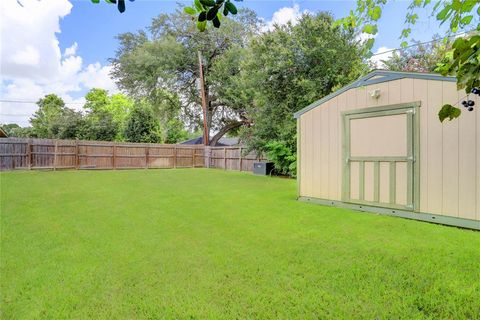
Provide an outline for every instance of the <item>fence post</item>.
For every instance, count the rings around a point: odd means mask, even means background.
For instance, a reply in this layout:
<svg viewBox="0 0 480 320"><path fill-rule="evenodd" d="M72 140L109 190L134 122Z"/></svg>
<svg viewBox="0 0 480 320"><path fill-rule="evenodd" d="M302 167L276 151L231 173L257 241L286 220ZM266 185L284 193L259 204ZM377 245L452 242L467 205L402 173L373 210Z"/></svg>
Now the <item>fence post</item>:
<svg viewBox="0 0 480 320"><path fill-rule="evenodd" d="M117 163L116 158L116 142L113 142L113 168L115 171Z"/></svg>
<svg viewBox="0 0 480 320"><path fill-rule="evenodd" d="M57 161L58 144L58 140L55 140L54 155L54 161L53 166L54 171L56 171Z"/></svg>
<svg viewBox="0 0 480 320"><path fill-rule="evenodd" d="M149 148L148 144L145 148L145 169L149 168L148 167L148 162L149 152Z"/></svg>
<svg viewBox="0 0 480 320"><path fill-rule="evenodd" d="M240 158L239 163L240 171L242 171L242 166L243 162L242 159L243 161L242 156L242 147L239 147L239 158L240 156L239 160Z"/></svg>
<svg viewBox="0 0 480 320"><path fill-rule="evenodd" d="M31 170L32 168L32 161L31 144L31 139L28 139L27 148L27 161L28 169Z"/></svg>
<svg viewBox="0 0 480 320"><path fill-rule="evenodd" d="M224 170L227 170L227 152L226 150L228 149L224 148Z"/></svg>
<svg viewBox="0 0 480 320"><path fill-rule="evenodd" d="M75 142L75 169L78 170L79 168L79 150L78 139L76 139Z"/></svg>
<svg viewBox="0 0 480 320"><path fill-rule="evenodd" d="M206 168L210 168L210 163L211 151L209 147L207 146L203 146L203 155L204 167Z"/></svg>
<svg viewBox="0 0 480 320"><path fill-rule="evenodd" d="M173 168L176 168L177 157L176 146L176 144L173 148Z"/></svg>
<svg viewBox="0 0 480 320"><path fill-rule="evenodd" d="M16 156L15 158L16 151L15 153L16 149L16 144L11 144L11 148L9 148L11 152L10 157L11 158L12 170L16 169L15 168L15 164Z"/></svg>
<svg viewBox="0 0 480 320"><path fill-rule="evenodd" d="M195 168L195 151L196 151L195 147L192 147L192 168Z"/></svg>

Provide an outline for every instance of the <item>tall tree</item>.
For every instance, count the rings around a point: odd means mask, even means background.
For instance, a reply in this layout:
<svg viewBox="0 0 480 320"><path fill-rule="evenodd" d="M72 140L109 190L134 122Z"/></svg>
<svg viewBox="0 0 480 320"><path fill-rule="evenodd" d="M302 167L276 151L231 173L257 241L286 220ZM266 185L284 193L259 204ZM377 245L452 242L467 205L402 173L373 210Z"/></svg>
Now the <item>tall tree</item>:
<svg viewBox="0 0 480 320"><path fill-rule="evenodd" d="M83 134L83 139L94 140L105 140L109 141L118 140L123 140L123 130L127 116L132 109L134 102L130 99L121 93L109 95L107 90L97 88L93 88L85 96L86 101L84 108L87 113L85 119L85 126Z"/></svg>
<svg viewBox="0 0 480 320"><path fill-rule="evenodd" d="M238 99L244 99L243 104L248 105L247 117L251 125L242 131L242 138L247 141L250 148L262 152L269 152L271 148L281 152L284 157L283 166L289 167L296 151L296 123L291 114L295 112L357 78L366 71L367 66L362 58L363 47L355 40L353 34L333 25L334 21L329 13L320 13L316 15L303 15L297 25L287 24L256 38L252 42L247 56L242 63L242 77L237 86L240 93L231 92Z"/></svg>
<svg viewBox="0 0 480 320"><path fill-rule="evenodd" d="M85 128L85 120L82 113L69 108L65 108L60 116L56 117L51 126L51 130L53 134L52 138L63 139L71 139L82 138L82 133Z"/></svg>
<svg viewBox="0 0 480 320"><path fill-rule="evenodd" d="M135 142L156 143L161 142L161 137L162 135L159 122L155 117L151 106L145 102L138 102L129 115L127 119L124 131L124 136L127 142Z"/></svg>
<svg viewBox="0 0 480 320"><path fill-rule="evenodd" d="M54 125L58 118L64 114L66 109L64 101L61 98L54 94L49 94L42 98L37 101L38 109L30 119L30 122L32 126L32 130L34 135L39 138L54 138L57 133Z"/></svg>
<svg viewBox="0 0 480 320"><path fill-rule="evenodd" d="M114 121L113 115L103 110L92 112L87 113L84 118L84 125L83 130L81 136L82 139L90 140L105 141L111 141L120 140L120 126Z"/></svg>
<svg viewBox="0 0 480 320"><path fill-rule="evenodd" d="M111 114L115 122L120 125L124 122L128 114L132 108L134 103L133 101L123 94L119 93L111 95L109 95L107 90L98 88L93 88L85 95L86 102L83 108L89 112L106 112Z"/></svg>
<svg viewBox="0 0 480 320"><path fill-rule="evenodd" d="M135 34L129 33L119 35L120 47L113 60L113 75L119 87L137 98L146 98L155 106L169 103L167 92L178 96L181 116L191 129L196 129L200 126L202 118L200 94L198 89L199 69L197 52L200 51L203 57L207 103L207 123L211 131L218 132L212 138L211 145L228 131L237 128L245 123L245 107L234 103L222 94L222 85L217 79L234 76L239 73L238 59L224 60L223 57L234 51L239 53L247 46L249 38L260 31L260 22L252 11L239 12L233 19L223 18L221 29L210 29L203 33L198 33L195 22L187 15L179 10L172 14L162 14L153 20L147 31L142 31ZM231 61L228 67L216 68L216 63L225 63Z"/></svg>
<svg viewBox="0 0 480 320"><path fill-rule="evenodd" d="M171 120L167 122L164 126L165 130L164 133L164 142L168 144L175 144L179 142L184 141L188 139L189 135L188 131L186 131L183 124L180 120L176 119L171 119Z"/></svg>

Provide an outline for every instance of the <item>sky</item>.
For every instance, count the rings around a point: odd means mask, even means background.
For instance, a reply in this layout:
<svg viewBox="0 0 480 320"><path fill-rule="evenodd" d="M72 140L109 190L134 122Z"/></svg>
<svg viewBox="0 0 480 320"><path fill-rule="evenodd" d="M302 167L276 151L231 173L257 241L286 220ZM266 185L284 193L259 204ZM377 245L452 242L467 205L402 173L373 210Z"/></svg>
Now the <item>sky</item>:
<svg viewBox="0 0 480 320"><path fill-rule="evenodd" d="M160 14L174 11L178 5L190 5L193 1L145 0L128 1L126 11L121 15L115 7L102 1L98 4L94 4L87 0L0 0L0 101L0 123L15 123L27 127L29 118L38 107L33 103L21 103L12 101L32 102L50 93L55 93L63 98L68 107L80 110L84 101L83 97L88 90L94 87L106 88L111 94L119 91L109 75L111 68L108 59L113 57L118 46L116 35L126 32L134 32L148 26L152 18ZM314 13L327 10L337 18L345 17L355 7L357 1L337 1L307 0L299 1L246 0L234 3L239 7L247 7L253 10L263 19L268 27L290 21L295 23L303 13ZM399 36L403 27L409 1L389 1L379 22L379 32L375 39L374 53L380 53L400 46ZM438 22L428 14L427 9L421 9L419 22L413 28L411 38L422 41L428 41L436 34L443 35L447 32L445 28L439 28ZM385 59L389 54L374 56L376 60Z"/></svg>

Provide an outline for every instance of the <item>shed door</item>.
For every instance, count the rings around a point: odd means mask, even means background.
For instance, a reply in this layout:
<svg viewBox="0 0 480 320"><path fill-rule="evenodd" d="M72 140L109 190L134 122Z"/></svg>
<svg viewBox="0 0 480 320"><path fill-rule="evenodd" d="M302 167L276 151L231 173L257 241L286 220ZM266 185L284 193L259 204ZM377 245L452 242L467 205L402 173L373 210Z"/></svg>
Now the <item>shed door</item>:
<svg viewBox="0 0 480 320"><path fill-rule="evenodd" d="M416 104L407 106L396 106L380 108L372 108L350 112L344 114L344 163L343 200L347 202L400 209L412 211L418 207L418 199L415 195L416 173L415 159L416 155L416 136L418 129L416 116Z"/></svg>

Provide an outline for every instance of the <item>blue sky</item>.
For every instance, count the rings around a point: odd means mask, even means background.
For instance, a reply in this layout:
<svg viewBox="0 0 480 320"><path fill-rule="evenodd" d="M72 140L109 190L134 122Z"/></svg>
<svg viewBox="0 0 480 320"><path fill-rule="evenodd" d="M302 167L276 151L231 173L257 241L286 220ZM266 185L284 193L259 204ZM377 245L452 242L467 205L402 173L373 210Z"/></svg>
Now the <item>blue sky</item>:
<svg viewBox="0 0 480 320"><path fill-rule="evenodd" d="M19 0L24 6L19 6L16 0L0 0L2 37L1 56L2 84L0 93L3 100L35 101L44 95L52 92L61 96L72 108L81 109L84 94L92 87L103 87L113 92L117 91L114 81L109 77L110 68L108 59L113 57L118 44L115 36L120 33L139 30L148 26L152 18L160 14L174 11L179 4L190 5L192 1L139 0L127 3L127 11L121 15L115 7L104 2L94 4L87 0ZM240 7L247 7L253 10L267 23L294 20L303 12L329 11L337 19L344 16L357 5L355 1L331 1L309 0L300 1L247 0L235 3ZM379 23L379 32L377 36L374 51L380 52L398 47L400 42L398 38L404 25L404 19L409 1L396 1L388 4ZM35 104L7 102L0 102L0 123L16 122L27 126L29 117L36 109ZM420 18L412 32L412 38L423 41L430 40L434 34L445 34L445 28L440 29L436 20L428 16L428 12L420 10Z"/></svg>
<svg viewBox="0 0 480 320"><path fill-rule="evenodd" d="M70 1L74 4L71 13L60 22L62 32L58 36L61 48L65 49L75 42L79 45L79 54L88 62L92 63L96 61L107 64L107 59L113 56L117 43L114 36L120 33L138 30L146 27L154 17L161 13L166 13L174 11L178 4L185 5L190 5L192 1L138 0L131 2L127 2L127 11L120 15L112 6L105 3L94 5L88 1L83 0ZM282 8L298 5L301 11L307 10L311 12L326 11L330 12L337 18L348 15L349 11L355 8L355 1L317 1L310 0L298 1L244 0L246 1L236 3L238 7L247 7L253 10L261 17L267 21L271 20L274 13ZM397 38L401 32L405 15L409 1L399 1L390 3L386 8L379 25L379 34L376 40L375 50L381 47L396 48L401 41ZM425 12L415 27L413 35L416 40L429 40L435 32L439 32L438 23Z"/></svg>
<svg viewBox="0 0 480 320"><path fill-rule="evenodd" d="M107 63L107 59L113 56L117 43L114 36L120 33L132 31L144 28L150 23L151 19L159 14L173 11L176 4L190 5L192 1L137 0L133 2L127 2L127 9L123 14L119 14L112 6L105 3L94 5L88 1L82 0L71 1L74 5L71 13L60 22L62 32L58 37L60 41L60 47L64 49L76 41L79 46L79 54L88 62L96 62ZM355 8L356 1L300 1L246 0L242 2L236 2L237 6L250 8L267 21L271 20L274 13L280 9L285 7L289 8L298 5L301 11L307 10L311 12L326 11L331 13L337 18L348 15L349 11ZM375 50L381 47L397 48L401 42L398 38L403 27L403 23L409 1L397 1L386 6L379 24L379 34L376 39ZM435 32L439 33L437 21L429 16L426 10L414 29L412 34L416 40L430 40Z"/></svg>

